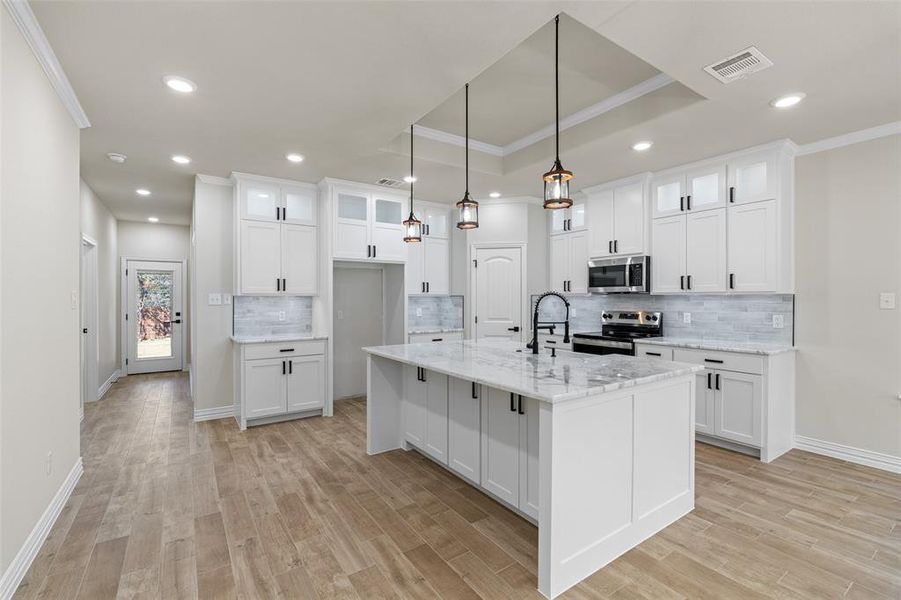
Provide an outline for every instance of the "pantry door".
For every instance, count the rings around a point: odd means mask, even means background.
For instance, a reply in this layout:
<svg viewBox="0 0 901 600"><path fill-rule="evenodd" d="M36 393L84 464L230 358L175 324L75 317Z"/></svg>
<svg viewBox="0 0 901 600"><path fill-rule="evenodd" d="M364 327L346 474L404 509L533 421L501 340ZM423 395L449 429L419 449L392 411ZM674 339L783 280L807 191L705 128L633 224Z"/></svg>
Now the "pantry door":
<svg viewBox="0 0 901 600"><path fill-rule="evenodd" d="M503 339L518 341L522 340L523 316L523 303L524 299L522 265L522 247L474 247L473 252L472 275L473 295L475 302L472 324L473 338L478 339L484 338Z"/></svg>
<svg viewBox="0 0 901 600"><path fill-rule="evenodd" d="M186 325L182 304L183 264L179 262L127 260L126 264L125 293L127 306L125 320L127 346L126 359L126 370L128 374L183 370L183 337Z"/></svg>

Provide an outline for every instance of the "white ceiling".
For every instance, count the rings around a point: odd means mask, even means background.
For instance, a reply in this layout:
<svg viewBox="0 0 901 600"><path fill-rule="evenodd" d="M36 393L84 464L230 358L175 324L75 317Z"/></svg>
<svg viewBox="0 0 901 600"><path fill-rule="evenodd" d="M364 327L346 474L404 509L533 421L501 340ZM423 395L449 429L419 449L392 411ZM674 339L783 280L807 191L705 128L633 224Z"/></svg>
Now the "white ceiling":
<svg viewBox="0 0 901 600"><path fill-rule="evenodd" d="M501 145L546 125L552 112L549 22L561 10L562 103L564 116L659 71L677 82L562 133L563 164L575 172L575 189L646 170L657 169L785 137L804 143L901 119L901 3L895 2L310 2L75 2L32 2L32 7L93 125L82 132L82 175L118 218L140 220L154 213L164 222L188 224L195 172L223 176L239 171L314 182L326 176L370 182L381 176L402 177L408 169L405 129L417 119L456 134L461 132L460 89L471 80L472 136ZM540 176L553 160L553 140L548 138L503 159L474 152L471 189L478 198L495 189L509 195L540 195ZM453 202L462 194L462 148L425 139L417 145L430 160L417 160L418 190L425 199ZM776 66L726 87L703 72L702 67L753 44L775 62ZM160 83L165 74L183 75L199 84L192 96L175 95ZM767 104L775 96L798 90L808 93L806 101L791 110L776 111ZM629 147L640 138L655 141L652 151L637 155ZM192 156L193 164L179 167L168 159L174 152ZM283 157L290 150L308 156L302 165L289 164ZM123 166L106 160L108 151L130 156ZM133 194L136 187L148 187L154 194L146 200ZM481 95L476 113L476 83Z"/></svg>

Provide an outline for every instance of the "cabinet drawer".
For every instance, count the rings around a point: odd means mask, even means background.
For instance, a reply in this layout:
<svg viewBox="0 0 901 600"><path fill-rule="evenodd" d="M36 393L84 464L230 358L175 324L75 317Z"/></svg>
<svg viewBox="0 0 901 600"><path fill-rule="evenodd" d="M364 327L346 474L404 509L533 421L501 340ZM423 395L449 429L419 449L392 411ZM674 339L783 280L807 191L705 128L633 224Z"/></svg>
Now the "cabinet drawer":
<svg viewBox="0 0 901 600"><path fill-rule="evenodd" d="M764 357L728 352L720 352L691 349L675 348L673 352L673 361L699 364L709 368L756 374L763 374Z"/></svg>
<svg viewBox="0 0 901 600"><path fill-rule="evenodd" d="M301 340L295 341L276 343L264 343L247 345L244 356L246 360L250 360L272 358L283 358L297 356L321 355L325 353L325 340Z"/></svg>
<svg viewBox="0 0 901 600"><path fill-rule="evenodd" d="M672 361L674 356L674 352L672 348L653 346L646 346L636 345L636 356L644 356L652 358L659 358Z"/></svg>
<svg viewBox="0 0 901 600"><path fill-rule="evenodd" d="M457 341L463 339L463 332L456 332L434 333L423 333L409 334L409 343L422 343L448 341Z"/></svg>

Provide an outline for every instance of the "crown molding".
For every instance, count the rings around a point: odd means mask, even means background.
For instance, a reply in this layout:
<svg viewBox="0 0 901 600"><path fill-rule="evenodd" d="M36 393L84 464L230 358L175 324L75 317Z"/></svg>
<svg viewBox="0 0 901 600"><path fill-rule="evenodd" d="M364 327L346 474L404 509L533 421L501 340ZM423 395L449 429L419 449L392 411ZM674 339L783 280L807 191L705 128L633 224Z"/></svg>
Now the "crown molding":
<svg viewBox="0 0 901 600"><path fill-rule="evenodd" d="M414 135L440 142L465 147L466 141L465 137L420 125L416 125ZM502 157L504 153L503 147L472 139L469 139L469 145L470 149L491 155Z"/></svg>
<svg viewBox="0 0 901 600"><path fill-rule="evenodd" d="M797 151L796 156L801 156L833 149L849 145L872 140L897 134L901 134L901 121L897 121L825 139L800 146Z"/></svg>
<svg viewBox="0 0 901 600"><path fill-rule="evenodd" d="M37 20L27 0L1 0L45 72L59 98L68 111L78 127L82 129L92 126L60 64L51 46Z"/></svg>
<svg viewBox="0 0 901 600"><path fill-rule="evenodd" d="M216 176L201 174L196 174L196 180L206 184L224 186L229 187L233 187L233 180Z"/></svg>

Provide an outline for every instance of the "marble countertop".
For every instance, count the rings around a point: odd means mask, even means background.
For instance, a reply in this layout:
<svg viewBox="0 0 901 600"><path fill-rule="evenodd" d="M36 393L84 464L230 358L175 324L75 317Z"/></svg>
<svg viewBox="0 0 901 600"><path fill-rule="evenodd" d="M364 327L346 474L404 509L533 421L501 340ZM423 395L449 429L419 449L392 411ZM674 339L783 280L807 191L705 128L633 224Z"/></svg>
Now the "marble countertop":
<svg viewBox="0 0 901 600"><path fill-rule="evenodd" d="M444 333L448 333L463 332L464 330L462 327L458 328L438 328L433 327L429 328L412 328L408 330L408 334L425 334Z"/></svg>
<svg viewBox="0 0 901 600"><path fill-rule="evenodd" d="M240 344L271 343L291 342L296 341L327 340L329 336L314 336L310 335L300 336L297 335L293 336L237 336L231 335L230 338L233 342Z"/></svg>
<svg viewBox="0 0 901 600"><path fill-rule="evenodd" d="M671 337L644 338L635 342L642 344L659 345L715 351L721 351L752 354L769 355L795 351L795 347L787 344L736 341L724 340L705 340Z"/></svg>
<svg viewBox="0 0 901 600"><path fill-rule="evenodd" d="M362 349L370 354L409 364L551 403L555 403L587 397L627 387L639 385L690 374L702 370L702 366L626 355L594 355L559 350L555 359L547 350L535 356L520 343L508 341L484 340L464 340L443 342L371 347Z"/></svg>

